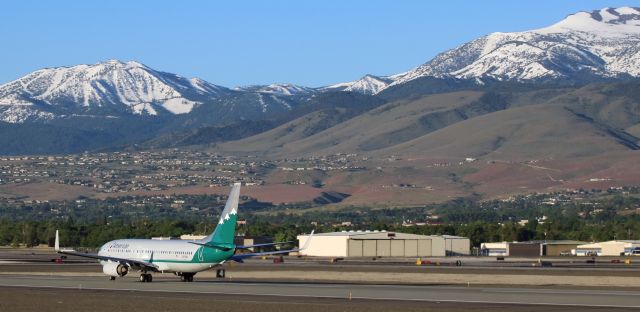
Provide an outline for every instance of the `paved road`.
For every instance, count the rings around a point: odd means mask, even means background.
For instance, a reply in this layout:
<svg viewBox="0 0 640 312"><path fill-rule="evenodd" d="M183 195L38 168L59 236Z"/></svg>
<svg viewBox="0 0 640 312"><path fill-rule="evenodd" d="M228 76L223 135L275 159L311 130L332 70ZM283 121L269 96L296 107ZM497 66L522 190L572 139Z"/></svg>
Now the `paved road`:
<svg viewBox="0 0 640 312"><path fill-rule="evenodd" d="M38 276L4 275L0 281L0 286L13 287L38 287L52 289L74 289L119 290L166 293L223 294L234 295L311 298L345 298L379 300L399 300L412 301L509 304L540 305L640 308L640 291L597 290L575 289L534 289L515 287L510 288L434 286L366 285L342 284L264 282L239 282L211 279L202 279L192 283L177 282L175 277L163 277L156 275L153 283L139 283L134 276L111 281L104 277L68 276Z"/></svg>

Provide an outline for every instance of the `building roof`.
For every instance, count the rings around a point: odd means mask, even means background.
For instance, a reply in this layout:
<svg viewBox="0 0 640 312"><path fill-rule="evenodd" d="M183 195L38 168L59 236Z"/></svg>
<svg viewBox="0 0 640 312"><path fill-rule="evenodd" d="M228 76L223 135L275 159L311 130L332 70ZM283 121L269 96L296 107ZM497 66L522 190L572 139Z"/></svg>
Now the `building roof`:
<svg viewBox="0 0 640 312"><path fill-rule="evenodd" d="M509 244L514 245L539 245L543 243L539 241L526 241L524 242L509 242Z"/></svg>
<svg viewBox="0 0 640 312"><path fill-rule="evenodd" d="M442 237L446 239L469 239L466 237L457 236L451 235L431 235L434 236L438 236Z"/></svg>
<svg viewBox="0 0 640 312"><path fill-rule="evenodd" d="M587 244L577 246L577 248L583 249L586 248L601 248L602 245L622 244L628 247L633 247L636 245L640 246L640 240L611 240L613 241L598 242Z"/></svg>
<svg viewBox="0 0 640 312"><path fill-rule="evenodd" d="M511 242L487 242L482 244L500 244L504 245L511 244L520 244L524 245L529 244L536 244L557 245L578 245L587 244L587 242L578 241L570 240L534 240L530 241L520 242L515 241Z"/></svg>
<svg viewBox="0 0 640 312"><path fill-rule="evenodd" d="M487 243L482 243L481 246L482 248L489 249L506 249L509 242L489 242Z"/></svg>
<svg viewBox="0 0 640 312"><path fill-rule="evenodd" d="M347 237L362 235L374 233L394 233L396 232L378 231L370 231L366 230L368 231L344 231L338 232L318 233L317 233L313 235L317 237L320 236L349 236ZM304 234L306 235L300 235L303 236L308 236L308 234Z"/></svg>
<svg viewBox="0 0 640 312"><path fill-rule="evenodd" d="M439 238L448 239L461 239L464 237L450 236L447 237L443 236L430 235L432 236L403 233L396 232L378 231L345 231L341 232L337 232L323 233L314 234L314 237L346 237L350 239L366 240L367 239L435 239ZM299 236L309 236L307 234Z"/></svg>
<svg viewBox="0 0 640 312"><path fill-rule="evenodd" d="M575 248L580 249L600 249L602 247L601 243L591 243L589 244L579 245Z"/></svg>
<svg viewBox="0 0 640 312"><path fill-rule="evenodd" d="M570 240L535 240L529 242L535 243L539 243L549 245L577 245L586 244L589 242Z"/></svg>

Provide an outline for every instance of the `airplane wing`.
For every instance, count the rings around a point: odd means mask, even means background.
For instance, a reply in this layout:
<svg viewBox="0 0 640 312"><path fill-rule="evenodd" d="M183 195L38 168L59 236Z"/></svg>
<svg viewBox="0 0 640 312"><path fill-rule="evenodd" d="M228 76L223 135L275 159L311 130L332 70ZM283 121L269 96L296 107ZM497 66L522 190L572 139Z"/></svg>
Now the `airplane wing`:
<svg viewBox="0 0 640 312"><path fill-rule="evenodd" d="M60 249L59 244L59 236L58 231L56 231L55 246L55 251L60 254L69 255L88 258L99 260L117 262L121 263L126 264L133 267L139 267L147 269L155 270L159 269L157 265L149 262L133 259L104 256L92 253L86 253L80 252L73 250L64 250Z"/></svg>
<svg viewBox="0 0 640 312"><path fill-rule="evenodd" d="M293 243L293 241L290 241L286 242L282 242L266 243L258 244L243 246L236 246L236 249L248 249L257 247L261 247L272 246L288 244Z"/></svg>
<svg viewBox="0 0 640 312"><path fill-rule="evenodd" d="M250 257L270 255L281 254L293 252L296 252L304 250L309 246L312 236L313 238L314 231L312 231L309 237L302 248L299 248L287 250L283 250L263 252L240 254L233 255L229 260L232 260L238 262L243 262L243 259L250 258Z"/></svg>
<svg viewBox="0 0 640 312"><path fill-rule="evenodd" d="M103 256L97 254L89 253L78 252L74 250L58 250L57 253L67 255L89 258L99 260L117 262L130 265L129 266L137 267L141 267L149 269L155 270L159 267L157 265L149 262L133 259Z"/></svg>

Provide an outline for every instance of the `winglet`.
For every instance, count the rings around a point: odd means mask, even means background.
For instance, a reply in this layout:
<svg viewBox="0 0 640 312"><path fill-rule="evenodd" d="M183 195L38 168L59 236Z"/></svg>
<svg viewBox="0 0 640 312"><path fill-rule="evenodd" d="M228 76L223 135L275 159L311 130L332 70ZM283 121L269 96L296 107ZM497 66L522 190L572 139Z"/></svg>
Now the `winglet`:
<svg viewBox="0 0 640 312"><path fill-rule="evenodd" d="M314 231L313 229L306 241L303 247L297 250L300 251L307 249L309 245L314 234L315 229Z"/></svg>
<svg viewBox="0 0 640 312"><path fill-rule="evenodd" d="M54 249L55 251L59 251L60 250L59 237L59 232L60 231L56 230L55 238Z"/></svg>

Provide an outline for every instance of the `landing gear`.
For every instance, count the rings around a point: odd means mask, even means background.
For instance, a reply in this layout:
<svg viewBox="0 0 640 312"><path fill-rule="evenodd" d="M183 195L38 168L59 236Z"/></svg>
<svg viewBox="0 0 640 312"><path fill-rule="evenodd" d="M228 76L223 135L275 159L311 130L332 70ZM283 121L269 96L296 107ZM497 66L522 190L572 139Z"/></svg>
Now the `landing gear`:
<svg viewBox="0 0 640 312"><path fill-rule="evenodd" d="M140 282L152 282L152 275L150 274L144 273L140 275Z"/></svg>
<svg viewBox="0 0 640 312"><path fill-rule="evenodd" d="M225 278L226 270L224 269L217 269L216 272L216 277L219 278Z"/></svg>
<svg viewBox="0 0 640 312"><path fill-rule="evenodd" d="M115 276L111 276L110 279L111 281L115 281L116 279L116 277Z"/></svg>
<svg viewBox="0 0 640 312"><path fill-rule="evenodd" d="M181 281L186 282L193 282L193 278L195 274L193 273L182 273L181 277Z"/></svg>

